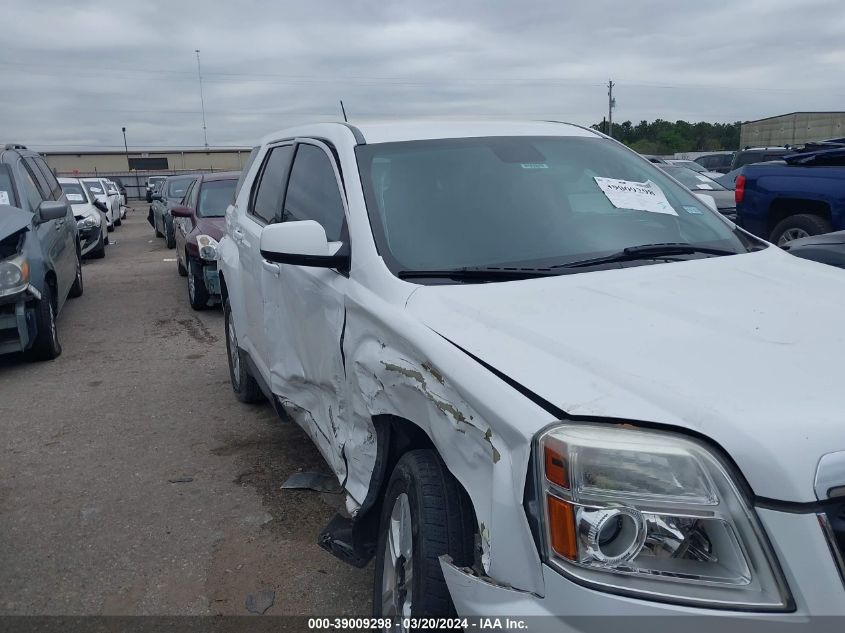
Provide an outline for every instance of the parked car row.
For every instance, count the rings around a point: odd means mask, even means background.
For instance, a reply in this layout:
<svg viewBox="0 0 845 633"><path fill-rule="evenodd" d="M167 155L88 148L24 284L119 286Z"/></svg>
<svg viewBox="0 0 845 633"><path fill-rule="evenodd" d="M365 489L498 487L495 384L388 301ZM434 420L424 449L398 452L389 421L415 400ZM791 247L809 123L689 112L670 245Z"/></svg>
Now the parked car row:
<svg viewBox="0 0 845 633"><path fill-rule="evenodd" d="M167 248L175 248L178 274L187 278L188 299L191 306L198 311L219 304L221 294L217 266L217 247L223 234L226 210L233 199L240 172L218 172L207 174L194 174L170 176L157 183L151 197L152 202L148 217L157 237L165 238Z"/></svg>

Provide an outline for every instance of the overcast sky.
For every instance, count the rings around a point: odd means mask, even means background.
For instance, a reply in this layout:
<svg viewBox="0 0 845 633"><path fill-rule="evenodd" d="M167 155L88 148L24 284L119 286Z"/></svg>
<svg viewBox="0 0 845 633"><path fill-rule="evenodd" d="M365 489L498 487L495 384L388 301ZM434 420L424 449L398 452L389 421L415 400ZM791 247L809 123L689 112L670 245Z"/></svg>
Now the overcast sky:
<svg viewBox="0 0 845 633"><path fill-rule="evenodd" d="M122 147L121 127L126 126L129 147L204 145L195 49L201 49L208 141L211 146L250 144L265 133L297 123L340 118L339 98L343 98L350 120L420 117L550 118L584 124L597 123L607 111L607 80L616 82L614 121L653 119L723 122L754 119L799 110L845 110L845 3L839 0L738 0L730 3L679 0L611 1L379 0L316 0L285 2L194 0L3 1L4 41L0 55L0 140L23 142L38 148L73 146Z"/></svg>

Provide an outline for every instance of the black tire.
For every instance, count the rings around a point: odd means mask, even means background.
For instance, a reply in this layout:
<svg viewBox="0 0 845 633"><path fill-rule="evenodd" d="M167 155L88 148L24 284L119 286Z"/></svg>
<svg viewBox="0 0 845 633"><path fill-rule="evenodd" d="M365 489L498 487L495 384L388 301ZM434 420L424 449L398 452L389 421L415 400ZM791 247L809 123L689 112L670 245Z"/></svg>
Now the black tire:
<svg viewBox="0 0 845 633"><path fill-rule="evenodd" d="M37 331L35 339L27 353L28 359L38 361L53 360L61 354L62 348L58 338L56 322L56 307L57 303L55 289L46 283L41 299L36 304L36 323Z"/></svg>
<svg viewBox="0 0 845 633"><path fill-rule="evenodd" d="M111 226L107 226L107 232L113 232L115 227L113 226L115 225L109 225Z"/></svg>
<svg viewBox="0 0 845 633"><path fill-rule="evenodd" d="M188 258L188 289L189 303L194 310L201 311L207 309L210 296L206 288L202 264L194 258Z"/></svg>
<svg viewBox="0 0 845 633"><path fill-rule="evenodd" d="M239 401L246 403L257 403L264 400L264 396L256 380L250 374L243 354L238 346L232 322L231 308L227 297L223 304L227 355L231 383L233 391ZM237 368L233 361L237 356Z"/></svg>
<svg viewBox="0 0 845 633"><path fill-rule="evenodd" d="M76 276L72 286L69 291L68 296L72 298L80 297L83 293L84 289L83 281L82 262L79 249L76 250Z"/></svg>
<svg viewBox="0 0 845 633"><path fill-rule="evenodd" d="M119 217L114 222L114 224L117 228L118 227L122 225L122 219ZM119 216L119 213L118 215Z"/></svg>
<svg viewBox="0 0 845 633"><path fill-rule="evenodd" d="M105 257L105 251L106 239L101 231L100 237L97 245L90 253L90 257L93 259L101 259Z"/></svg>
<svg viewBox="0 0 845 633"><path fill-rule="evenodd" d="M177 254L177 271L180 276L185 277L188 275L188 271L179 259ZM188 262L190 257L185 252L185 261Z"/></svg>
<svg viewBox="0 0 845 633"><path fill-rule="evenodd" d="M395 615L385 601L389 602L402 614L401 606L397 605L407 593L407 587L401 587L402 582L398 579L391 594L384 591L385 568L387 543L392 514L402 495L407 495L406 499L410 507L412 547L411 617L454 617L455 611L440 565L439 556L450 555L457 566L471 566L474 562L474 514L468 496L433 450L413 450L403 455L395 467L388 484L383 503L376 554L373 595L373 617L388 617ZM395 566L396 579L400 578L399 559L404 563L405 557L400 555ZM391 603L387 596L399 597Z"/></svg>
<svg viewBox="0 0 845 633"><path fill-rule="evenodd" d="M803 233L807 236L812 236L831 232L833 228L830 221L823 217L810 214L797 214L788 217L777 224L771 233L769 241L779 246L781 246L791 240L787 240L781 243L788 235L790 232ZM805 235L799 235L799 237L804 237Z"/></svg>
<svg viewBox="0 0 845 633"><path fill-rule="evenodd" d="M175 248L175 232L173 227L172 222L168 222L166 218L163 218L163 220L165 231L164 238L165 236L166 246L168 248Z"/></svg>

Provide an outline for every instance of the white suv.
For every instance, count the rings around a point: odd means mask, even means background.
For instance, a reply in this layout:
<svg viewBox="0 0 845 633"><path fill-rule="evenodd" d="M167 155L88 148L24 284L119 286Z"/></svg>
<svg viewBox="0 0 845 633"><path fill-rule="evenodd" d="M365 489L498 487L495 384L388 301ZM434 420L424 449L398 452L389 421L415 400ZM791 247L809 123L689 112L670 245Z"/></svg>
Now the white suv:
<svg viewBox="0 0 845 633"><path fill-rule="evenodd" d="M580 126L546 123L314 124L269 135L254 152L228 217L218 252L233 391L245 402L267 397L308 432L345 489L347 515L336 517L318 538L323 547L359 566L376 556L373 607L376 616L737 614L845 614L842 555L845 551L845 396L837 363L845 351L841 322L845 302L841 270L793 257L739 229L665 173L617 142ZM559 631L562 623L550 618L537 624Z"/></svg>

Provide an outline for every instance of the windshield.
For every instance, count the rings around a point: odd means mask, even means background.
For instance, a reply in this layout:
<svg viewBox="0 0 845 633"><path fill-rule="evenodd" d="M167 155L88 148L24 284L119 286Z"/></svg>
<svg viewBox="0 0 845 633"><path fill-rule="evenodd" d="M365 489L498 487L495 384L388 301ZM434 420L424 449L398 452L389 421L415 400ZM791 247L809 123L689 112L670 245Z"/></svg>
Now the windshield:
<svg viewBox="0 0 845 633"><path fill-rule="evenodd" d="M740 252L748 251L734 230L691 193L667 177L659 169L613 141L595 137L489 137L358 145L356 151L372 227L380 253L393 271L483 266L563 264L612 253L636 245L679 242Z"/></svg>
<svg viewBox="0 0 845 633"><path fill-rule="evenodd" d="M167 181L167 197L170 198L182 199L191 183L193 182L193 179L183 178L171 179Z"/></svg>
<svg viewBox="0 0 845 633"><path fill-rule="evenodd" d="M667 173L678 180L687 187L695 191L725 191L724 187L714 180L704 175L693 171L684 167L673 167L665 166L664 169Z"/></svg>
<svg viewBox="0 0 845 633"><path fill-rule="evenodd" d="M163 177L151 177L148 179L148 183L151 187L155 187L156 186L160 183L164 181L166 177L161 176Z"/></svg>
<svg viewBox="0 0 845 633"><path fill-rule="evenodd" d="M75 182L73 183L60 183L62 189L66 196L68 201L72 204L77 204L86 203L88 200L83 187L80 183Z"/></svg>
<svg viewBox="0 0 845 633"><path fill-rule="evenodd" d="M105 195L104 189L99 181L91 180L83 180L84 185L88 190L94 197L101 196Z"/></svg>
<svg viewBox="0 0 845 633"><path fill-rule="evenodd" d="M232 179L230 180L223 180L211 181L203 183L199 196L197 208L197 215L203 217L223 217L229 204L233 201L234 193L237 180Z"/></svg>
<svg viewBox="0 0 845 633"><path fill-rule="evenodd" d="M702 172L707 171L706 168L693 161L683 160L674 160L670 161L670 164L680 167L683 167L692 170L696 172Z"/></svg>

